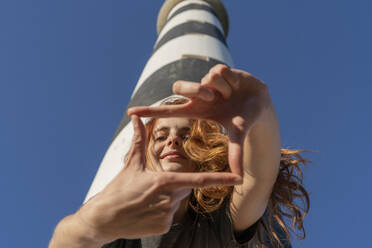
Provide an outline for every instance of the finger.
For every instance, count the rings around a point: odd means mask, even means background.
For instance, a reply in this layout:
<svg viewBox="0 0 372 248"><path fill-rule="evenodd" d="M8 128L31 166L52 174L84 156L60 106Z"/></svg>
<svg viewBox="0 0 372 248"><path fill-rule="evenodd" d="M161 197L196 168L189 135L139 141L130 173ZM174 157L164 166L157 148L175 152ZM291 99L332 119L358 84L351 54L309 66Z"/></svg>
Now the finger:
<svg viewBox="0 0 372 248"><path fill-rule="evenodd" d="M247 124L245 120L238 116L232 119L231 127L228 130L229 143L228 144L228 160L231 171L231 172L240 176L243 176L243 152L244 142L246 135Z"/></svg>
<svg viewBox="0 0 372 248"><path fill-rule="evenodd" d="M163 174L165 178L167 187L184 188L193 188L197 187L198 188L216 186L230 186L240 184L242 183L242 177L232 173L224 172L219 172L211 173L207 172L199 173L184 173L168 172Z"/></svg>
<svg viewBox="0 0 372 248"><path fill-rule="evenodd" d="M126 164L126 167L136 167L136 168L144 170L145 168L145 161L146 131L144 126L142 122L138 116L136 115L132 115L131 118L134 131L134 134L132 140L132 144L131 149L128 156Z"/></svg>
<svg viewBox="0 0 372 248"><path fill-rule="evenodd" d="M201 84L202 86L211 89L215 90L221 94L224 99L228 99L231 96L232 90L231 86L226 81L224 78L216 73L209 73L202 79Z"/></svg>
<svg viewBox="0 0 372 248"><path fill-rule="evenodd" d="M144 117L154 117L158 118L165 117L193 117L191 111L187 110L190 104L190 101L189 103L177 105L171 105L149 106L139 106L128 109L128 115L136 115Z"/></svg>
<svg viewBox="0 0 372 248"><path fill-rule="evenodd" d="M214 66L210 71L213 73L215 73L223 77L228 84L235 90L239 89L239 84L240 82L238 74L236 73L227 66L222 64L221 64Z"/></svg>
<svg viewBox="0 0 372 248"><path fill-rule="evenodd" d="M198 98L205 101L213 101L215 97L213 91L210 90L204 87L202 87L200 83L189 82L185 81L178 81L173 84L173 92L176 94L184 96L190 98Z"/></svg>
<svg viewBox="0 0 372 248"><path fill-rule="evenodd" d="M231 172L242 177L243 177L243 152L242 150L243 144L235 142L230 140L228 146L228 160Z"/></svg>

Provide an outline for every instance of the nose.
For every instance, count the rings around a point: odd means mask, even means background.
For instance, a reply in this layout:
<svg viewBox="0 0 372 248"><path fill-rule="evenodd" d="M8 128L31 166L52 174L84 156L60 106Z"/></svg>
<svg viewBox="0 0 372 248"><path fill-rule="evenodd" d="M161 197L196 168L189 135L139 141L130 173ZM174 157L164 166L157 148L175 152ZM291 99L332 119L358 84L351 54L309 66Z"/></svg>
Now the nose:
<svg viewBox="0 0 372 248"><path fill-rule="evenodd" d="M182 140L179 136L175 135L169 135L167 142L167 145L170 146L181 146L182 144Z"/></svg>

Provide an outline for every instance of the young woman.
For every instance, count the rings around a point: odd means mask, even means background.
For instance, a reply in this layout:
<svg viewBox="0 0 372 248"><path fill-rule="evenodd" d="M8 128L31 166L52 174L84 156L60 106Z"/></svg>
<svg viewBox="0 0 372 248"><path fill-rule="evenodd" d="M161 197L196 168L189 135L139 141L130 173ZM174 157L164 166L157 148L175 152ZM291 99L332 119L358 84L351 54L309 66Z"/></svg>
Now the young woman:
<svg viewBox="0 0 372 248"><path fill-rule="evenodd" d="M157 107L134 107L127 111L131 115L135 132L132 147L126 158L126 166L103 191L90 200L74 214L63 219L57 227L51 242L50 247L183 247L255 247L266 242L278 247L285 244L290 229L282 217L290 218L293 229L304 232L302 223L309 206L308 195L301 182L302 176L299 164L305 162L296 151L281 149L279 128L275 112L266 85L247 72L229 68L223 65L215 65L200 83L180 81L174 83L173 92L186 97ZM144 126L138 116L152 116L153 118ZM296 198L303 200L305 208L298 207Z"/></svg>

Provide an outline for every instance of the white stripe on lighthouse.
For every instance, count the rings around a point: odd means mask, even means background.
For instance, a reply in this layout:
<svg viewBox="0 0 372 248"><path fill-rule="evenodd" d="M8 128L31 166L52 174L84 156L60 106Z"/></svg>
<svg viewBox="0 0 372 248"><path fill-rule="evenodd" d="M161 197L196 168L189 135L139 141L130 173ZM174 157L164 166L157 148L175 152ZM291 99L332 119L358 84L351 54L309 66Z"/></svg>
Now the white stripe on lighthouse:
<svg viewBox="0 0 372 248"><path fill-rule="evenodd" d="M203 1L197 0L187 0L183 1L178 4L174 7L172 9L169 13L167 18L171 17L174 13L175 12L181 8L188 5L193 4L197 4L204 5L210 7L212 7L209 4Z"/></svg>
<svg viewBox="0 0 372 248"><path fill-rule="evenodd" d="M189 55L202 56L212 58L221 61L225 62L228 66L233 67L233 63L232 58L229 51L223 43L217 39L213 37L208 36L199 34L191 34L189 35L181 36L170 41L166 43L157 50L155 54L151 57L147 63L143 72L142 73L134 91L133 92L132 97L145 80L153 73L165 65L180 59L185 55ZM194 44L191 47L190 44Z"/></svg>
<svg viewBox="0 0 372 248"><path fill-rule="evenodd" d="M223 29L217 17L209 12L202 10L195 10L191 9L181 13L173 18L168 22L166 24L159 35L158 39L157 39L156 43L171 29L178 25L185 23L189 21L197 21L209 23L215 26L220 30L223 35L224 33Z"/></svg>

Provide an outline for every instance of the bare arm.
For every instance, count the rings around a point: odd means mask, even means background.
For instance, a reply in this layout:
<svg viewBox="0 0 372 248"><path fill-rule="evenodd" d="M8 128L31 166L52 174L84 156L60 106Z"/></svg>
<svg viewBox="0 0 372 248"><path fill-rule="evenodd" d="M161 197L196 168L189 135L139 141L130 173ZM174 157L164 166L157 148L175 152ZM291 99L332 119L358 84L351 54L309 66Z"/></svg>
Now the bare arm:
<svg viewBox="0 0 372 248"><path fill-rule="evenodd" d="M243 165L244 181L242 185L235 186L230 207L233 220L233 226L236 231L241 231L246 229L257 221L263 214L267 206L278 172L280 161L280 137L279 126L273 105L268 97L268 105L264 109L261 117L249 131L245 138L244 143Z"/></svg>
<svg viewBox="0 0 372 248"><path fill-rule="evenodd" d="M55 230L52 238L49 244L49 248L61 248L65 247L72 248L84 248L88 247L93 248L97 248L102 247L103 243L96 238L98 238L95 233L95 231L91 229L83 223L80 223L76 217L76 215L70 215L61 220L58 224Z"/></svg>

